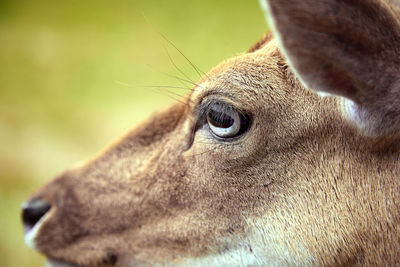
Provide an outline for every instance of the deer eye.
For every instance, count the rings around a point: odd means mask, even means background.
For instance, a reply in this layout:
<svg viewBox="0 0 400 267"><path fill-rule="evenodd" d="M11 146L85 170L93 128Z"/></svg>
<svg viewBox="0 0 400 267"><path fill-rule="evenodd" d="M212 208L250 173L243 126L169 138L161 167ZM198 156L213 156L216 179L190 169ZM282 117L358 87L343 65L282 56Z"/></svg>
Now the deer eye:
<svg viewBox="0 0 400 267"><path fill-rule="evenodd" d="M215 103L210 106L207 112L207 122L211 130L214 135L220 138L232 138L237 136L243 133L247 129L248 123L248 119L231 106L226 104L220 103Z"/></svg>

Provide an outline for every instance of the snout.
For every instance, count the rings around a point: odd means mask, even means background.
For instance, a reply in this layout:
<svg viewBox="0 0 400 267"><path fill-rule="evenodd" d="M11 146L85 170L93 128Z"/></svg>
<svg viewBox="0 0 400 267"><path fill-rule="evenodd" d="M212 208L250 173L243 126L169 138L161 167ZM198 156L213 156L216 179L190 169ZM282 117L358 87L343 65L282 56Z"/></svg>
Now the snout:
<svg viewBox="0 0 400 267"><path fill-rule="evenodd" d="M68 181L72 181L74 177L68 174L59 176L59 177L35 193L35 196L22 205L21 216L25 234L25 243L31 248L44 254L47 258L47 262L46 266L63 267L92 266L110 266L115 265L119 256L112 249L115 245L102 241L102 237L98 237L97 228L93 227L93 221L89 220L100 211L93 203L89 204L89 199L82 200L82 197L78 197L75 191L68 186ZM98 230L103 234L108 234L102 229ZM101 222L100 227L108 224ZM79 186L75 186L75 188L79 190ZM88 195L85 191L84 197Z"/></svg>

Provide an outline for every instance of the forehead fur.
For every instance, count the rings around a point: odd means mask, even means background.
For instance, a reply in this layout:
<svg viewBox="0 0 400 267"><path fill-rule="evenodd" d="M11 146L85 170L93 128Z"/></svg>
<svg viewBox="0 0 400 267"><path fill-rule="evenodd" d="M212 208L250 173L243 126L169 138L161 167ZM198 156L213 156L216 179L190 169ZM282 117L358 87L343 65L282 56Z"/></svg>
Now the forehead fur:
<svg viewBox="0 0 400 267"><path fill-rule="evenodd" d="M278 48L276 40L268 35L258 42L257 49L248 52L231 59L224 61L207 73L199 82L198 86L192 91L191 100L191 104L197 104L204 97L211 94L217 94L221 96L226 96L242 105L248 104L250 109L254 109L256 104L259 109L266 109L265 104L272 100L275 102L283 101L284 96L298 94L308 95L310 92L302 87L294 75ZM250 103L246 100L255 98L257 101ZM281 94L286 90L288 94Z"/></svg>
<svg viewBox="0 0 400 267"><path fill-rule="evenodd" d="M274 39L270 39L264 43L265 39L264 38L260 41L262 44L252 51L224 61L214 68L209 71L199 82L199 88L194 88L193 96L208 94L207 90L211 89L215 91L224 91L228 94L230 91L232 96L239 96L243 94L242 86L250 88L260 88L265 87L266 81L270 82L269 78L277 75L283 70L287 71L285 61L279 51L276 43Z"/></svg>

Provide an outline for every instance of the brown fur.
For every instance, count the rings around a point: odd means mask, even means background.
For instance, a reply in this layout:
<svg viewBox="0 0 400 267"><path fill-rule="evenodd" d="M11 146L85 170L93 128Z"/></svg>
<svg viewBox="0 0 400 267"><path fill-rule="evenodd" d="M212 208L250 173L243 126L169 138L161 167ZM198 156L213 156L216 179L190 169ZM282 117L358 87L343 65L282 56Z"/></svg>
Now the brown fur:
<svg viewBox="0 0 400 267"><path fill-rule="evenodd" d="M322 98L302 85L281 53L275 40L265 37L246 53L222 63L205 75L187 99L186 106L178 103L167 110L153 116L96 158L81 167L66 172L34 194L53 205L35 240L37 248L49 258L85 266L109 265L130 266L145 264L181 264L187 259L201 259L209 255L218 255L237 248L257 230L265 237L265 245L279 252L281 247L290 253L289 258L279 254L282 263L321 265L394 265L400 262L400 192L399 141L390 134L372 138L366 135L341 113L342 100L338 97ZM221 99L252 115L252 124L246 133L238 139L230 142L219 141L211 137L206 127L196 128L199 104L211 98ZM250 254L255 253L258 242L248 242ZM268 264L269 249L261 249L265 260L264 264ZM272 233L278 233L276 244L267 240ZM278 6L279 0L275 8L285 17L283 8ZM298 46L308 41L298 39ZM363 49L358 45L352 53ZM301 67L295 66L297 72L302 73ZM294 2L291 8L298 8Z"/></svg>

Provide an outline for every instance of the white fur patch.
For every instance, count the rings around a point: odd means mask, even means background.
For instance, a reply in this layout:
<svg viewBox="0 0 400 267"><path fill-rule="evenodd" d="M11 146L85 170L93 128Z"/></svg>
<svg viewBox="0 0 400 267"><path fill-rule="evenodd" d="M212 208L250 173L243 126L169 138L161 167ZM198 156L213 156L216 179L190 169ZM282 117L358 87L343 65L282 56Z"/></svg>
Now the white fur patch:
<svg viewBox="0 0 400 267"><path fill-rule="evenodd" d="M265 216L258 218L250 219L246 220L248 225L247 234L242 233L238 236L224 242L228 248L222 254L214 254L199 258L194 258L186 259L180 262L173 262L171 266L180 266L184 267L189 266L275 266L314 266L319 265L317 261L310 253L306 247L302 242L298 233L289 233L283 222L278 218L271 216ZM168 264L161 266L169 266Z"/></svg>
<svg viewBox="0 0 400 267"><path fill-rule="evenodd" d="M264 264L260 261L254 253L251 252L249 246L244 245L237 248L233 250L228 250L221 254L210 255L202 258L187 259L182 262L177 264L173 264L173 266L180 266L184 267L197 266L199 267L204 266L260 266Z"/></svg>
<svg viewBox="0 0 400 267"><path fill-rule="evenodd" d="M319 96L324 98L325 97L336 96L332 94L326 92L318 91L317 93Z"/></svg>
<svg viewBox="0 0 400 267"><path fill-rule="evenodd" d="M347 120L355 124L355 126L359 128L365 135L372 137L376 137L377 134L373 130L372 126L376 125L380 124L379 123L376 118L375 118L367 113L367 111L360 109L360 107L355 103L352 100L342 97L341 104L342 113Z"/></svg>
<svg viewBox="0 0 400 267"><path fill-rule="evenodd" d="M251 230L248 240L252 247L254 253L261 264L256 264L259 266L314 266L318 265L316 260L310 253L298 233L290 232L290 228L286 228L285 219L266 215L262 217L247 220L249 226Z"/></svg>

